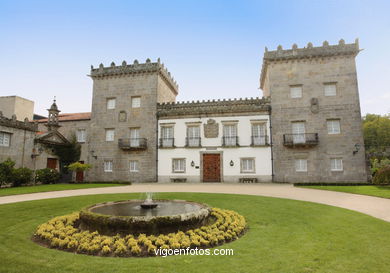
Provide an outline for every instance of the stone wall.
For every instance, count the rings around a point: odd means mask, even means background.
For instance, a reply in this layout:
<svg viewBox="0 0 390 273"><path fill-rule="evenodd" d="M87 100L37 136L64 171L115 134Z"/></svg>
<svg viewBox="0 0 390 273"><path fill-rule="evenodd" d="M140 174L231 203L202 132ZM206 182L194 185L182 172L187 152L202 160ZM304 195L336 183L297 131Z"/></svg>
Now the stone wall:
<svg viewBox="0 0 390 273"><path fill-rule="evenodd" d="M20 121L23 121L26 117L30 120L33 120L34 103L33 101L17 96L3 96L1 97L0 98L0 110L5 117L10 118L14 115L16 115L16 119Z"/></svg>

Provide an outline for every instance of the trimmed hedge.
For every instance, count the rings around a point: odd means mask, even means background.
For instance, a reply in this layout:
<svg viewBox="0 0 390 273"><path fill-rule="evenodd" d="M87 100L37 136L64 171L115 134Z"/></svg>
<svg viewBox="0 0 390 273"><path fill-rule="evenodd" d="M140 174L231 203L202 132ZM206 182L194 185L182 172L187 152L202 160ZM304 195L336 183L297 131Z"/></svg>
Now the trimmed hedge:
<svg viewBox="0 0 390 273"><path fill-rule="evenodd" d="M138 256L155 256L157 248L168 249L205 248L212 247L235 240L246 231L246 221L244 217L233 211L213 208L211 214L216 220L213 224L204 226L184 232L181 231L174 233L147 236L143 234L136 236L129 234L125 236L116 235L112 236L101 235L97 232L83 231L78 228L79 212L54 218L38 227L33 238L37 241L49 247L81 254L104 256L117 256L121 257Z"/></svg>
<svg viewBox="0 0 390 273"><path fill-rule="evenodd" d="M38 181L42 183L43 184L49 184L58 182L60 175L58 171L54 169L50 168L43 168L45 169L40 169L36 171L36 181Z"/></svg>

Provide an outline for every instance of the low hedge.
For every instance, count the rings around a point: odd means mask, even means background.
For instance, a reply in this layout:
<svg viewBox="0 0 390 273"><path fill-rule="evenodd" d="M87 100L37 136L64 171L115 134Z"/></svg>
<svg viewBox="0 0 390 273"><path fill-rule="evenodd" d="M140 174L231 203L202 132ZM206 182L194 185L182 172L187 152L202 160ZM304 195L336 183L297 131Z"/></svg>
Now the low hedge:
<svg viewBox="0 0 390 273"><path fill-rule="evenodd" d="M78 228L79 212L54 218L38 227L33 237L34 240L49 247L81 254L104 256L117 256L121 257L138 256L155 256L157 248L164 249L172 249L205 248L212 247L235 240L245 232L246 228L246 221L244 217L233 211L213 208L211 214L217 219L213 224L204 226L184 232L181 231L174 233L155 235L148 235L142 234L135 236L131 234L124 236L119 235L111 236L102 235L97 232L83 231Z"/></svg>

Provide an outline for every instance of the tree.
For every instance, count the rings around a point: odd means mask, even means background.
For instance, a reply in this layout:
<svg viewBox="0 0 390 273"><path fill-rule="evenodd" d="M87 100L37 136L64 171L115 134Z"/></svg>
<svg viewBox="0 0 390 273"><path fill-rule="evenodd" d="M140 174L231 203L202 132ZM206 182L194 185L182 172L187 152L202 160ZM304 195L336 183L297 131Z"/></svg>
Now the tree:
<svg viewBox="0 0 390 273"><path fill-rule="evenodd" d="M364 140L365 146L368 152L383 152L390 148L390 116L386 115L382 116L373 114L367 114L363 119L363 128Z"/></svg>

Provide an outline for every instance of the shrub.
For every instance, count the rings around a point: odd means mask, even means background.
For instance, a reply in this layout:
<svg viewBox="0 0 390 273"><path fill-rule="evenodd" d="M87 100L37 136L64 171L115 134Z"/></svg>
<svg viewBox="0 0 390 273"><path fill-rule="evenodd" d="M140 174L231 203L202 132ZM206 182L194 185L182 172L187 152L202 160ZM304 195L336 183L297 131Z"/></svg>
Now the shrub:
<svg viewBox="0 0 390 273"><path fill-rule="evenodd" d="M390 165L383 167L377 171L376 175L374 176L373 183L376 184L390 184Z"/></svg>
<svg viewBox="0 0 390 273"><path fill-rule="evenodd" d="M59 172L57 170L49 168L45 168L36 171L36 181L42 182L44 184L48 184L57 182L59 180L60 176Z"/></svg>
<svg viewBox="0 0 390 273"><path fill-rule="evenodd" d="M386 166L390 166L390 159L386 158L384 158L380 160L376 158L371 160L371 168L372 174L374 177L378 170Z"/></svg>
<svg viewBox="0 0 390 273"><path fill-rule="evenodd" d="M92 165L84 163L77 162L73 162L75 163L69 164L67 168L72 171L85 171L89 170L92 166Z"/></svg>
<svg viewBox="0 0 390 273"><path fill-rule="evenodd" d="M13 186L19 186L23 184L26 184L32 181L33 173L33 171L28 168L24 167L19 168L13 169L13 173L12 178Z"/></svg>
<svg viewBox="0 0 390 273"><path fill-rule="evenodd" d="M8 159L1 163L0 164L0 184L4 184L11 183L13 180L13 171L15 164L15 162L10 159Z"/></svg>

